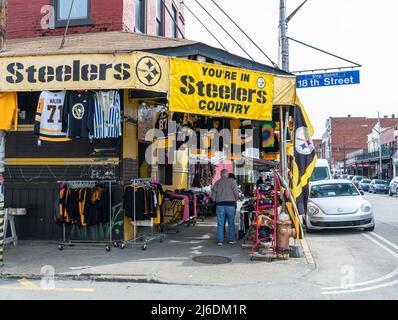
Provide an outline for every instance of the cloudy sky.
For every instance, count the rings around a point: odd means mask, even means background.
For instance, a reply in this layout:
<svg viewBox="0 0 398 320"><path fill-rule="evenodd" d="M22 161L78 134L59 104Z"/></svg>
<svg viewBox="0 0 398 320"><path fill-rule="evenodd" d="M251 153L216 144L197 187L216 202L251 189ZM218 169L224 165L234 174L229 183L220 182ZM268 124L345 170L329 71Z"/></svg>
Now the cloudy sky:
<svg viewBox="0 0 398 320"><path fill-rule="evenodd" d="M358 116L377 117L377 111L384 115L398 114L398 86L396 81L398 70L398 1L390 0L309 0L289 24L289 36L344 57L349 60L362 64L360 85L323 88L300 89L299 94L309 114L315 128L315 138L320 138L324 131L326 119L331 116ZM261 47L274 61L278 63L278 36L279 0L215 0ZM290 43L291 57L290 62L292 71L330 67L347 66L345 62L327 56L295 43ZM229 31L258 62L269 64L267 60L218 10L210 0L199 0ZM188 7L195 12L221 41L228 51L245 56L239 48L193 0L184 0ZM193 17L186 9L186 37L218 47L220 46ZM303 0L287 0L288 14L300 4Z"/></svg>

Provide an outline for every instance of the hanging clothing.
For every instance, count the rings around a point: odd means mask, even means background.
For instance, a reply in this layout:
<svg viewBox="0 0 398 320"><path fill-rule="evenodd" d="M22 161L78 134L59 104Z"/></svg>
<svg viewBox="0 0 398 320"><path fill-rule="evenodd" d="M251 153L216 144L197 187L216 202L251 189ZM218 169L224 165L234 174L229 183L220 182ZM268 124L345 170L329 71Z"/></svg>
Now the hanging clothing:
<svg viewBox="0 0 398 320"><path fill-rule="evenodd" d="M156 115L155 128L162 131L164 137L168 137L168 127L170 119L170 113L166 111L161 111L163 112L160 112Z"/></svg>
<svg viewBox="0 0 398 320"><path fill-rule="evenodd" d="M39 136L39 140L56 142L60 142L71 141L62 130L62 125L63 107L65 99L66 91L53 92L49 91L43 91L40 96L37 107L34 129L34 133Z"/></svg>
<svg viewBox="0 0 398 320"><path fill-rule="evenodd" d="M101 186L97 186L94 188L72 188L64 186L60 189L59 196L59 212L59 217L56 216L56 223L75 224L84 227L92 226L97 224L109 222L109 195L106 189L102 188Z"/></svg>
<svg viewBox="0 0 398 320"><path fill-rule="evenodd" d="M8 131L12 129L12 125L14 125L14 129L16 130L18 126L18 101L16 92L4 93L0 93L0 130Z"/></svg>
<svg viewBox="0 0 398 320"><path fill-rule="evenodd" d="M275 122L271 121L265 121L260 123L261 131L261 139L260 152L269 153L279 152L279 143L275 134L275 130L276 126Z"/></svg>
<svg viewBox="0 0 398 320"><path fill-rule="evenodd" d="M67 134L67 137L72 138L88 138L93 132L93 122L94 104L94 100L92 92L86 91L82 92L74 91L68 91L66 94L63 109L62 127L62 131Z"/></svg>
<svg viewBox="0 0 398 320"><path fill-rule="evenodd" d="M121 100L119 92L114 90L108 91L99 91L95 93L94 100L94 106L93 127L92 138L96 139L111 138L117 138L122 136L121 119Z"/></svg>
<svg viewBox="0 0 398 320"><path fill-rule="evenodd" d="M191 186L195 188L202 188L207 187L212 185L214 178L216 174L216 166L210 163L206 164L196 163L194 166L194 173L192 181Z"/></svg>

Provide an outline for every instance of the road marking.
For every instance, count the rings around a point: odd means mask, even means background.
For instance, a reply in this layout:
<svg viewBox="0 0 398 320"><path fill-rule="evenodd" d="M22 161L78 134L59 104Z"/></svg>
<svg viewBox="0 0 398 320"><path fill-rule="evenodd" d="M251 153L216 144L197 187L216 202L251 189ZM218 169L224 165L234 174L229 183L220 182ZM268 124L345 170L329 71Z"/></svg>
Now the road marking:
<svg viewBox="0 0 398 320"><path fill-rule="evenodd" d="M374 290L387 287L393 286L397 284L398 284L398 280L395 280L395 281L371 287L363 288L359 289L347 290L336 291L326 292L322 292L323 296L324 295L341 294L352 293L368 291Z"/></svg>
<svg viewBox="0 0 398 320"><path fill-rule="evenodd" d="M43 288L30 281L25 278L22 279L18 280L18 283L23 286L22 287L18 286L8 285L0 285L0 289L25 290L38 291L44 291L65 292L94 292L96 288L47 288Z"/></svg>
<svg viewBox="0 0 398 320"><path fill-rule="evenodd" d="M25 278L18 280L18 282L24 287L30 289L39 289L41 288L34 283L30 281Z"/></svg>
<svg viewBox="0 0 398 320"><path fill-rule="evenodd" d="M380 235L374 232L371 232L370 235L373 235L380 239L382 241L387 244L393 248L398 251L398 246L386 239Z"/></svg>
<svg viewBox="0 0 398 320"><path fill-rule="evenodd" d="M383 249L397 259L398 259L398 254L393 251L389 248L385 246L378 241L366 234L361 234L365 237L377 245L381 248Z"/></svg>
<svg viewBox="0 0 398 320"><path fill-rule="evenodd" d="M357 287L371 284L379 282L395 277L398 273L398 269L397 267L394 271L382 277L372 280L364 282L352 284L353 287ZM323 290L333 290L342 289L342 287L340 286L338 287L327 287L321 289Z"/></svg>

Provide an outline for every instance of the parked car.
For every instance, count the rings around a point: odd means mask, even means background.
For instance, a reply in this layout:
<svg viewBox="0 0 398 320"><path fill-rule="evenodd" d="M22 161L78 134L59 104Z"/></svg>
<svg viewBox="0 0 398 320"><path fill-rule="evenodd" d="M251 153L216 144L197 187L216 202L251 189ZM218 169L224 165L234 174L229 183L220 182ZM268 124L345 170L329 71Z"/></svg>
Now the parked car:
<svg viewBox="0 0 398 320"><path fill-rule="evenodd" d="M389 194L390 196L397 195L398 195L398 177L396 177L390 182L389 187Z"/></svg>
<svg viewBox="0 0 398 320"><path fill-rule="evenodd" d="M348 175L347 174L343 174L341 175L340 175L339 179L344 180L346 180Z"/></svg>
<svg viewBox="0 0 398 320"><path fill-rule="evenodd" d="M362 179L359 184L359 189L367 192L369 191L369 185L371 182L371 180L366 178L364 179Z"/></svg>
<svg viewBox="0 0 398 320"><path fill-rule="evenodd" d="M348 175L346 179L351 181L353 179L354 175Z"/></svg>
<svg viewBox="0 0 398 320"><path fill-rule="evenodd" d="M357 188L359 188L359 184L361 180L365 179L367 177L361 176L354 176L351 180Z"/></svg>
<svg viewBox="0 0 398 320"><path fill-rule="evenodd" d="M383 193L388 194L389 190L389 186L387 181L385 180L375 179L371 181L371 182L369 185L369 192L372 193Z"/></svg>
<svg viewBox="0 0 398 320"><path fill-rule="evenodd" d="M327 160L323 159L317 159L313 173L310 180L312 182L324 180L328 180L332 179L332 176L329 164Z"/></svg>
<svg viewBox="0 0 398 320"><path fill-rule="evenodd" d="M305 225L308 232L315 230L334 229L362 228L366 231L373 231L375 227L375 222L373 210L371 204L362 197L363 192L358 190L353 183L349 181L333 180L326 181L314 182L310 187L310 193L307 213L305 216Z"/></svg>

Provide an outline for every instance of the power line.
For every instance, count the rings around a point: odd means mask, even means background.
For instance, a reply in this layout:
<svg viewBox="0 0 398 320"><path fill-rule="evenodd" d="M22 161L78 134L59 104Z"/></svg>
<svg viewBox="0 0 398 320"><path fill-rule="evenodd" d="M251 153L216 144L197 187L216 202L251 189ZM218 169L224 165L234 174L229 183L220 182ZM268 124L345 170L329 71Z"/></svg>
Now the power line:
<svg viewBox="0 0 398 320"><path fill-rule="evenodd" d="M185 3L184 1L183 4L186 8L196 19L210 34L220 45L224 50L228 52L228 50L226 48L220 41L205 25L190 9Z"/></svg>
<svg viewBox="0 0 398 320"><path fill-rule="evenodd" d="M164 7L170 16L175 25L180 33L183 39L185 39L184 33L183 33L178 25L178 23L175 19L171 13L169 9L166 5L164 0L161 0L163 4Z"/></svg>
<svg viewBox="0 0 398 320"><path fill-rule="evenodd" d="M251 55L242 47L228 31L215 19L211 13L210 14L208 10L197 0L194 1L211 17L213 21L215 21L220 28L232 39L247 56L253 61L255 61Z"/></svg>
<svg viewBox="0 0 398 320"><path fill-rule="evenodd" d="M279 69L279 66L266 54L252 38L235 22L221 7L221 6L217 4L214 0L211 0L214 4L239 30L253 43L256 47L271 63L274 67Z"/></svg>

